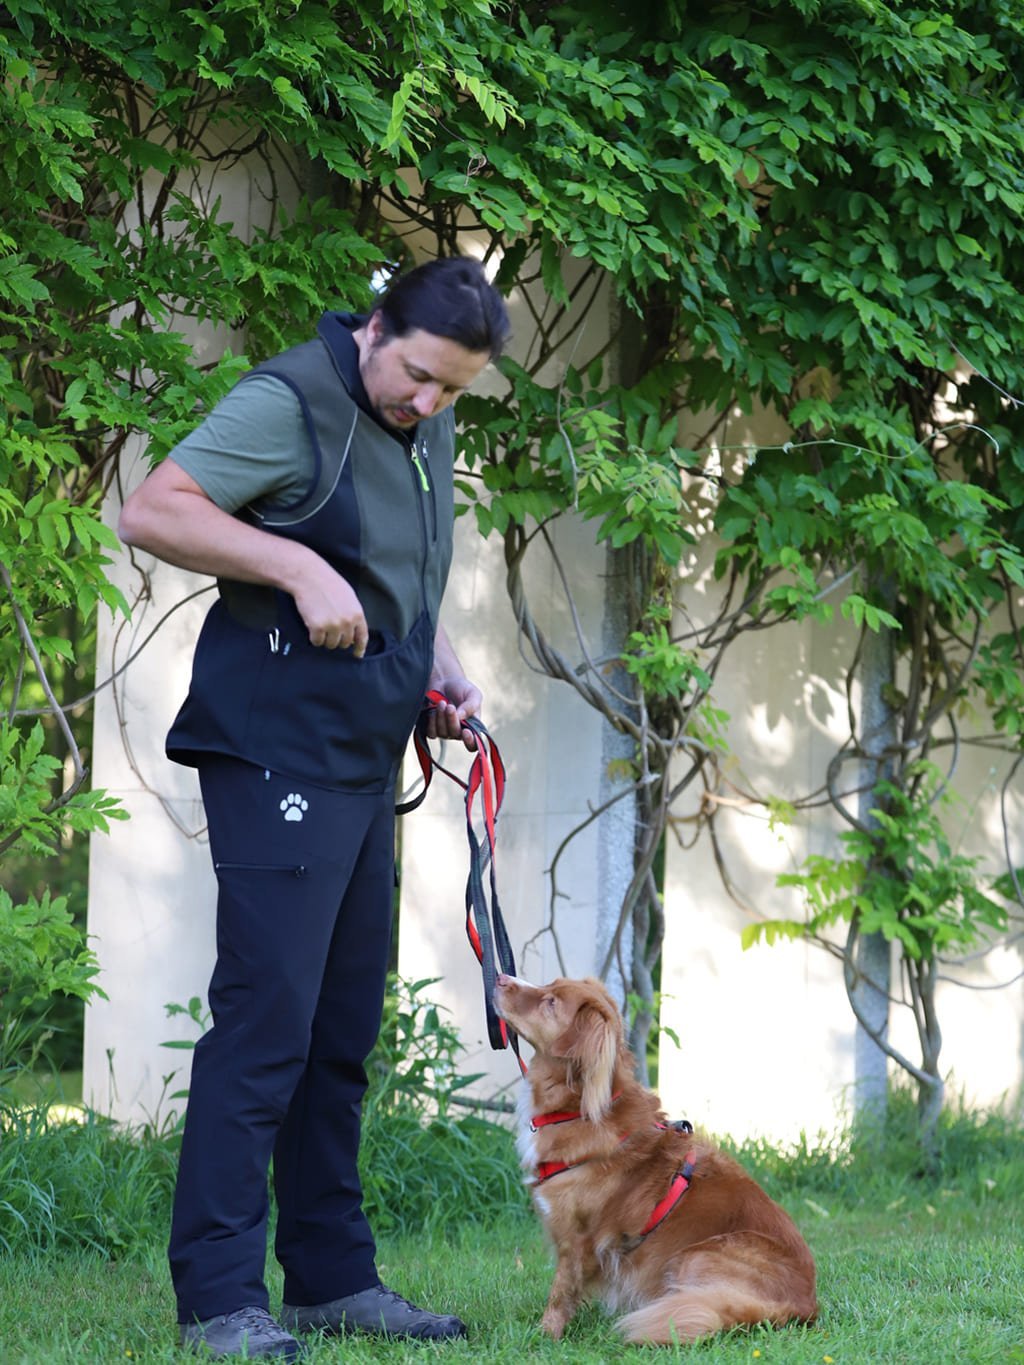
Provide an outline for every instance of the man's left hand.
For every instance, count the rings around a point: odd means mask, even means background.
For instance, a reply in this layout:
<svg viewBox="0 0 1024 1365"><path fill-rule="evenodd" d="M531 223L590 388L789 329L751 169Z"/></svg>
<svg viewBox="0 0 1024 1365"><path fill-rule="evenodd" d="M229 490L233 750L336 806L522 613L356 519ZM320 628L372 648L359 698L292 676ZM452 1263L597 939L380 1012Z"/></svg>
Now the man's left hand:
<svg viewBox="0 0 1024 1365"><path fill-rule="evenodd" d="M478 715L482 705L482 695L481 690L462 675L430 682L430 689L439 692L446 697L448 704L442 707L436 706L431 709L427 718L427 737L443 740L461 739L467 749L476 750L476 740L471 730L465 727L464 723L469 717Z"/></svg>

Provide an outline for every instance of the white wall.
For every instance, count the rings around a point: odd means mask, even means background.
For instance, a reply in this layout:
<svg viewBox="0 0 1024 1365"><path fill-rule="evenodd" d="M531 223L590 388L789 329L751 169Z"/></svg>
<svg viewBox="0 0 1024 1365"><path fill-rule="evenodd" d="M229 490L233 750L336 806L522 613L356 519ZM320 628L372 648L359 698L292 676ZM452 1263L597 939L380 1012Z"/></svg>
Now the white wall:
<svg viewBox="0 0 1024 1365"><path fill-rule="evenodd" d="M102 1112L138 1121L166 1117L167 1105L161 1103L164 1075L179 1070L167 1092L182 1088L189 1065L188 1053L160 1048L164 1040L195 1037L195 1030L167 1017L164 1005L205 995L213 954L213 878L204 834L205 822L194 771L170 763L162 753L165 734L187 689L193 644L211 596L207 593L173 613L122 676L98 696L94 724L94 782L119 798L132 817L91 840L89 883L89 932L102 968L98 981L110 999L92 1001L85 1012L84 1099ZM163 615L206 582L144 556L136 556L149 584L152 597L137 603L130 626L101 622L98 642L99 678L107 676L129 657ZM131 602L140 588L141 579L126 554L110 572ZM146 470L138 460L130 471L129 490Z"/></svg>
<svg viewBox="0 0 1024 1365"><path fill-rule="evenodd" d="M685 850L671 837L668 844L662 1022L678 1034L680 1047L663 1035L659 1052L662 1097L670 1109L718 1132L780 1139L832 1131L847 1116L854 1077L852 1016L846 1001L839 962L821 948L787 940L742 951L739 935L753 917L804 917L798 892L774 887L777 874L798 871L807 855L836 853L840 822L821 808L773 831L764 810L743 805L742 792L792 799L823 787L828 761L849 731L845 694L837 691L838 660L851 658L854 638L837 613L832 626L789 625L740 640L716 682L715 701L731 715L727 733L731 752L745 757L726 761L724 797L716 822L722 858L744 908L727 894L707 837ZM939 1064L952 1092L982 1106L1019 1101L1024 1070L1024 987L1021 941L946 973L965 985L941 984L938 1009L945 1039ZM954 780L966 801L947 815L947 826L968 851L999 855L998 789L1003 773L984 752L964 750ZM720 591L710 572L714 546L697 549L683 569L681 593L693 620L712 620ZM891 1012L890 1039L916 1064L921 1058L910 1013L896 1005ZM1017 866L1024 860L1021 817L1024 784L1018 782L1018 796L1010 802L1010 825ZM694 817L701 794L692 788L678 815ZM893 994L903 995L898 971L893 972ZM1011 982L1004 990L986 989L1000 982Z"/></svg>
<svg viewBox="0 0 1024 1365"><path fill-rule="evenodd" d="M164 758L164 737L188 687L193 645L211 598L209 592L175 611L122 677L96 699L95 782L119 798L132 817L91 842L89 930L102 967L99 982L110 998L87 1009L84 1067L84 1097L98 1109L134 1121L165 1115L172 1106L160 1095L186 1087L189 1053L159 1046L169 1040L195 1038L195 1027L182 1017L167 1018L165 1004L204 995L213 965L215 891L195 773ZM485 690L485 715L509 769L509 788L499 830L500 893L521 971L543 977L559 971L552 935L544 932L551 916L545 874L558 843L586 814L603 784L601 727L595 715L569 690L530 670L518 653L515 624L504 587L505 569L499 537L483 542L470 515L456 523L456 559L442 616L467 671ZM486 1041L480 974L464 931L464 889L468 863L460 789L438 776L424 805L402 822L400 971L408 978L441 977L432 996L451 1011L467 1043L466 1069L490 1073L478 1088L490 1093L519 1074L511 1054L492 1054ZM618 875L606 828L622 814L619 810L581 835L563 861L563 891L554 914L567 972L593 973L608 936L595 926L609 897L605 879ZM97 676L102 679L122 664L166 613L211 581L127 552L110 568L111 576L135 607L131 624L100 622ZM588 529L567 524L555 538L577 581L576 609L596 653L602 636L604 554ZM557 596L553 563L534 557L525 576L542 623L563 636L570 627L568 608ZM246 173L239 167L218 181L237 225L254 220L259 207ZM138 454L126 470L125 495L147 472ZM470 758L460 746L448 746L447 763L466 772ZM199 359L223 342L201 333L195 337ZM113 493L104 514L116 526L120 501Z"/></svg>
<svg viewBox="0 0 1024 1365"><path fill-rule="evenodd" d="M195 774L164 759L163 738L187 687L193 644L209 600L208 595L175 610L123 676L96 700L94 781L121 799L132 818L91 841L89 926L109 1001L90 1004L86 1024L84 1097L100 1110L136 1121L168 1114L165 1093L187 1085L188 1052L161 1049L162 1041L195 1036L190 1023L166 1017L164 1005L204 994L213 962L214 889ZM537 980L593 972L603 957L623 873L622 840L629 837L629 809L622 804L576 839L560 864L559 896L553 902L548 871L562 839L608 795L608 749L599 719L569 687L537 675L520 657L498 538L482 541L468 516L457 527L456 559L443 617L467 670L485 689L485 716L509 768L508 794L499 829L498 885L522 975ZM833 1127L852 1077L852 1023L835 962L818 950L793 943L741 952L738 936L748 917L727 897L706 840L686 851L670 840L667 865L664 1022L680 1035L681 1049L665 1042L660 1059L666 1107L718 1131L779 1137ZM808 626L757 638L738 647L715 696L732 715L730 738L746 758L741 784L784 795L816 786L845 723L829 636ZM479 972L464 933L465 830L459 789L438 776L424 806L403 821L400 969L407 978L440 977L432 996L449 1010L466 1044L465 1070L484 1073L478 1092L505 1090L518 1076L511 1053L493 1054L487 1046ZM973 1100L988 1102L1020 1087L1024 1049L1024 983L1002 992L944 991L945 1061ZM821 817L774 834L762 816L725 807L718 826L726 857L744 896L757 913L792 913L796 905L773 888L777 872L796 868L808 851L825 851L836 831ZM123 663L164 615L208 582L125 553L110 572L136 609L131 624L100 622L99 679ZM604 552L593 545L593 527L565 522L556 543L571 571L583 630L596 653L604 632ZM553 564L540 553L531 558L526 579L532 603L556 641L571 642L574 635ZM255 221L262 203L243 167L221 175L217 185L236 224ZM684 567L682 590L688 612L706 620L715 603L706 550ZM999 838L989 773L965 762L964 790L980 794L970 837ZM971 984L986 985L1022 970L1019 945L974 967ZM196 352L207 359L224 342L200 333ZM450 745L447 760L464 771L469 757ZM750 424L737 421L728 441L747 439ZM127 473L127 489L146 471L138 461Z"/></svg>

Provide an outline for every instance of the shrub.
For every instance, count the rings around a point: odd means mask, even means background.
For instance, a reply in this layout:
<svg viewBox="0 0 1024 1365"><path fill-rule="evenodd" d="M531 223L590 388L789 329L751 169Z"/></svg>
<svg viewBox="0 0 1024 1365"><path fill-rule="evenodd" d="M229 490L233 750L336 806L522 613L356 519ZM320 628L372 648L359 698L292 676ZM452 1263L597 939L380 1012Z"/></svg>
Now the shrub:
<svg viewBox="0 0 1024 1365"><path fill-rule="evenodd" d="M0 1251L43 1252L67 1248L90 1248L113 1259L167 1236L175 1167L174 1152L166 1141L131 1132L93 1114L86 1114L81 1123L58 1120L47 1106L20 1109L6 1103L0 1109Z"/></svg>

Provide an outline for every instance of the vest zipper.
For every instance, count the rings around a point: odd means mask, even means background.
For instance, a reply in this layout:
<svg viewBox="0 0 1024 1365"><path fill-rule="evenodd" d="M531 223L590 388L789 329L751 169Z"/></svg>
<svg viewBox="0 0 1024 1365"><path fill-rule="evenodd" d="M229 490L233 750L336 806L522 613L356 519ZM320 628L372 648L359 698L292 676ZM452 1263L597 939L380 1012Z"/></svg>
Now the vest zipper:
<svg viewBox="0 0 1024 1365"><path fill-rule="evenodd" d="M421 472L421 480L425 489L429 494L431 510L432 534L432 540L436 545L438 534L437 505L434 487L427 477L426 472L429 468L429 455L427 443L425 438L422 443L422 467L417 461L417 466ZM415 459L418 455L418 443L414 443Z"/></svg>
<svg viewBox="0 0 1024 1365"><path fill-rule="evenodd" d="M420 459L417 443L414 440L411 446L411 460L419 476L420 482L424 492L431 492L430 486L426 471Z"/></svg>
<svg viewBox="0 0 1024 1365"><path fill-rule="evenodd" d="M415 440L407 439L410 458L410 471L412 475L420 524L422 551L420 576L421 580L421 604L426 602L426 589L427 567L430 548L427 521L421 489L433 493L420 460Z"/></svg>
<svg viewBox="0 0 1024 1365"><path fill-rule="evenodd" d="M430 487L430 523L434 533L434 545L437 545L437 495L434 491L433 479L431 480ZM426 466L426 468L430 468L430 453L425 440L423 442L423 462Z"/></svg>

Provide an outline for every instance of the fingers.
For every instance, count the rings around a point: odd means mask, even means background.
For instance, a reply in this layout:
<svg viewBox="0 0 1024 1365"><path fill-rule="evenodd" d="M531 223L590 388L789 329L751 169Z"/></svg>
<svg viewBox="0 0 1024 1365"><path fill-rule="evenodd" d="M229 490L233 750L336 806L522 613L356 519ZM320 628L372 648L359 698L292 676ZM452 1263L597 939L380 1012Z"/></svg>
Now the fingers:
<svg viewBox="0 0 1024 1365"><path fill-rule="evenodd" d="M328 626L314 626L310 628L309 637L312 645L329 649L351 649L355 658L364 657L368 642L368 629L364 618L360 616L354 620Z"/></svg>
<svg viewBox="0 0 1024 1365"><path fill-rule="evenodd" d="M428 738L443 740L461 740L468 750L473 751L477 748L477 741L473 731L465 726L469 708L465 705L457 708L452 702L444 706L436 706L428 712L426 728Z"/></svg>
<svg viewBox="0 0 1024 1365"><path fill-rule="evenodd" d="M369 633L365 616L358 598L351 585L318 555L311 553L301 560L302 573L297 580L293 592L296 607L306 626L311 644L318 648L352 650L354 657L362 658L367 648Z"/></svg>

